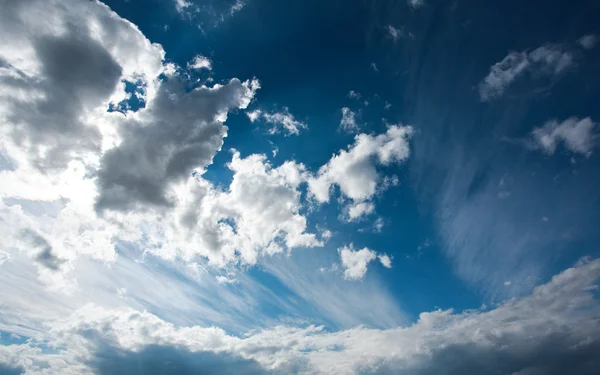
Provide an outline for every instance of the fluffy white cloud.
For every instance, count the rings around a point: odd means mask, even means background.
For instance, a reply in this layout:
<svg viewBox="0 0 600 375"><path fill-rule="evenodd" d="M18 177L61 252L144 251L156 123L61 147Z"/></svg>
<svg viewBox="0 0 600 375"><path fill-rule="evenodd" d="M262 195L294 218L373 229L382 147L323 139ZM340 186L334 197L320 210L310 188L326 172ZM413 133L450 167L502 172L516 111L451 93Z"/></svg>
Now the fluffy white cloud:
<svg viewBox="0 0 600 375"><path fill-rule="evenodd" d="M240 337L231 335L216 327L177 327L149 313L128 309L110 309L89 305L72 314L69 318L51 323L46 341L59 349L48 354L27 344L0 347L0 362L11 368L21 367L28 374L45 369L46 373L90 373L105 361L115 361L128 356L138 359L135 363L146 363L139 355L151 347L160 346L182 351L176 361L189 361L197 353L211 353L231 356L256 362L262 370L254 373L274 371L289 373L331 374L388 373L440 374L455 375L469 373L492 374L587 374L595 372L600 333L597 321L598 301L594 294L600 272L600 261L596 260L582 263L555 276L546 284L536 287L531 295L505 302L492 309L467 310L459 314L450 309L422 313L413 325L388 329L376 329L361 327L330 333L322 327L309 326L303 327L280 326L270 329L256 331ZM114 351L121 352L120 356L110 355Z"/></svg>
<svg viewBox="0 0 600 375"><path fill-rule="evenodd" d="M345 132L349 133L353 133L357 132L360 128L356 120L356 114L351 110L347 107L343 107L341 110L342 117L340 121L339 129Z"/></svg>
<svg viewBox="0 0 600 375"><path fill-rule="evenodd" d="M386 254L381 254L377 256L383 266L387 268L391 268L392 267L391 258Z"/></svg>
<svg viewBox="0 0 600 375"><path fill-rule="evenodd" d="M195 70L203 69L212 70L212 62L207 57L200 55L196 55L192 60L192 61L187 64L188 69L197 69Z"/></svg>
<svg viewBox="0 0 600 375"><path fill-rule="evenodd" d="M542 127L534 129L532 133L533 143L533 147L538 148L549 154L553 154L558 144L562 142L567 149L574 153L579 153L589 157L593 149L596 145L598 135L594 133L595 124L589 117L582 119L575 117L571 117L561 122L555 120L549 121Z"/></svg>
<svg viewBox="0 0 600 375"><path fill-rule="evenodd" d="M399 163L407 159L410 153L408 142L413 133L412 127L391 125L385 133L377 135L363 134L356 135L354 143L348 147L348 150L342 150L331 158L327 164L323 165L315 176L308 179L310 194L320 203L329 202L331 187L339 186L342 195L356 202L368 201L376 194L379 185L383 180L377 170L377 165L389 165L393 163Z"/></svg>
<svg viewBox="0 0 600 375"><path fill-rule="evenodd" d="M352 202L346 206L344 214L342 218L347 221L354 221L371 214L374 212L375 208L374 204L371 202Z"/></svg>
<svg viewBox="0 0 600 375"><path fill-rule="evenodd" d="M386 254L378 254L374 251L365 247L365 248L358 250L354 250L352 245L348 246L345 246L337 250L340 256L341 265L344 270L344 278L348 280L362 280L367 271L367 267L370 262L376 259L378 259L384 267L391 268L391 258Z"/></svg>
<svg viewBox="0 0 600 375"><path fill-rule="evenodd" d="M7 161L0 172L0 218L4 240L2 250L11 255L23 253L35 263L40 279L51 288L72 292L78 287L71 275L80 255L111 264L116 258L115 243L122 240L136 243L165 258L182 258L191 262L198 256L220 266L230 263L254 263L259 254L269 254L296 247L321 245L314 235L306 233L306 219L300 212L298 185L303 179L304 167L292 162L273 168L260 156L243 159L236 156L230 165L235 174L230 190L226 193L200 177L222 145L228 129L224 124L230 111L246 108L259 86L257 80L240 81L237 77L223 83L187 89L179 67L163 63L164 52L161 46L149 42L134 24L122 19L103 4L96 2L33 1L6 3L1 14L0 31L6 41L0 48L0 80L3 85L0 103L2 153ZM136 93L144 103L140 109L107 112L107 108L128 100L124 81L132 83L140 89ZM261 193L280 198L271 202Z"/></svg>
<svg viewBox="0 0 600 375"><path fill-rule="evenodd" d="M258 110L247 112L247 115L251 122L254 122L260 119L273 125L269 131L270 134L276 134L283 130L286 135L298 135L303 130L309 128L306 124L295 119L287 107L284 107L283 111L271 113Z"/></svg>
<svg viewBox="0 0 600 375"><path fill-rule="evenodd" d="M482 101L489 101L502 96L509 86L518 78L523 76L527 73L537 76L555 77L564 72L574 64L574 58L573 53L564 46L555 44L546 44L531 51L511 52L502 60L491 67L489 73L479 85L479 94Z"/></svg>
<svg viewBox="0 0 600 375"><path fill-rule="evenodd" d="M255 264L260 254L271 254L281 252L286 248L322 246L322 242L318 240L315 235L306 232L307 220L300 212L301 207L299 185L304 182L306 173L304 165L289 161L275 168L268 163L265 155L251 155L246 158L241 158L239 152L234 152L232 160L227 166L235 173L228 189L223 191L197 175L178 187L176 196L177 200L173 212L162 220L147 221L145 225L152 226L149 234L148 250L166 259L181 258L192 261L196 255L205 257L214 265L223 266L227 264L240 262L250 264Z"/></svg>

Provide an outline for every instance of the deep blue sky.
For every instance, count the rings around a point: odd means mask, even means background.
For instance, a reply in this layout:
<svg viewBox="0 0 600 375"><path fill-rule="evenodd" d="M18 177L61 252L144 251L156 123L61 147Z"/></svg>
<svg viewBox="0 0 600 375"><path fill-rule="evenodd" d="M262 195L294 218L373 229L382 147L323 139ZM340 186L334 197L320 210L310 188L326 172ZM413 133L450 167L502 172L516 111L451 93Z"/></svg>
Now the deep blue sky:
<svg viewBox="0 0 600 375"><path fill-rule="evenodd" d="M211 14L199 13L191 20L181 16L168 1L150 1L141 6L137 0L106 2L120 15L135 23L150 40L163 44L168 60L183 65L198 53L211 58L216 82L232 77L259 78L262 87L254 105L269 109L287 108L310 127L298 137L275 136L268 138L241 113L231 115L227 123L230 130L223 149L236 148L243 154L271 152L270 140L280 148L274 163L294 159L315 170L353 138L338 131L341 106L360 112L360 119L372 133L385 130L385 122L411 124L418 130L412 144L414 155L405 165L390 168L400 177L401 185L380 196L377 212L387 223L382 233L356 232L369 223L338 223L336 202L311 215L311 219L338 232L330 244L340 245L349 242L384 250L395 257L395 267L385 275L386 283L411 314L436 307L472 308L522 293L538 282L522 281L523 287L503 288L500 278L525 277L513 268L533 268L531 277L546 279L583 255L596 255L598 211L598 159L593 155L572 165L569 152L560 151L550 157L510 141L523 137L552 118L564 119L571 116L599 118L600 80L595 72L600 56L597 50L585 51L585 57L577 61L576 72L554 82L518 82L505 96L491 103L480 102L476 87L492 66L510 51L530 50L549 42L573 44L583 35L597 32L598 5L591 1L574 6L564 2L527 2L431 1L417 10L400 1L279 1L259 0L248 2L242 10L216 26L210 24ZM484 202L467 212L469 222L453 224L455 207L489 191L504 175L513 184L510 202ZM230 175L224 165L229 159L229 153L218 153L208 173L226 181ZM457 265L452 253L463 251L484 253L467 265ZM457 230L453 225L463 225L468 233L455 246L444 232ZM406 35L395 42L388 33L387 24L403 30ZM225 12L232 4L214 1L214 10ZM360 93L364 99L354 100L346 97L350 89ZM432 244L419 255L417 248L428 240ZM505 249L518 247L519 256ZM495 269L500 276L485 275ZM543 222L541 218L551 215L551 221ZM386 102L392 103L391 109L383 109ZM447 250L454 246L468 249Z"/></svg>

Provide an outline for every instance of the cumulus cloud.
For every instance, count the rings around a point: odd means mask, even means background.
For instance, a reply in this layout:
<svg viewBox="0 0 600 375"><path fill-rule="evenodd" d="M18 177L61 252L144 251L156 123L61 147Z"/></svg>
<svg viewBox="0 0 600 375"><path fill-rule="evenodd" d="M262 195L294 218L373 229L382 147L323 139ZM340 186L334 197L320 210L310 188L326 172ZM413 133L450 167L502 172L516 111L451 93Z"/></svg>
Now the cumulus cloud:
<svg viewBox="0 0 600 375"><path fill-rule="evenodd" d="M188 69L194 69L198 70L203 69L212 70L212 62L208 58L201 55L196 55L192 60L192 61L187 64Z"/></svg>
<svg viewBox="0 0 600 375"><path fill-rule="evenodd" d="M343 197L350 198L353 202L348 211L352 211L354 217L358 217L365 213L372 212L369 205L359 203L369 201L377 193L378 185L383 185L384 179L377 170L378 165L389 165L393 163L401 163L409 157L410 151L408 142L413 133L412 127L391 125L385 133L377 135L372 135L363 133L355 136L354 143L345 150L341 150L319 169L316 175L308 178L309 191L316 201L320 203L329 202L331 188L338 186Z"/></svg>
<svg viewBox="0 0 600 375"><path fill-rule="evenodd" d="M281 252L287 248L322 246L322 242L317 240L315 235L307 232L307 218L300 213L301 206L299 185L307 179L304 165L289 161L275 168L268 162L266 156L254 154L242 159L238 152L234 152L232 160L228 165L229 169L234 172L233 179L227 190L222 190L198 176L189 180L177 190L177 201L171 215L167 216L167 222L155 221L145 224L153 226L150 234L149 251L167 259L180 258L191 260L196 256L206 257L213 264L222 266L238 262L254 264L260 254L272 254Z"/></svg>
<svg viewBox="0 0 600 375"><path fill-rule="evenodd" d="M511 52L503 59L491 67L489 73L479 85L479 93L481 101L490 101L503 95L504 93L517 79L529 73L533 78L540 77L554 77L558 76L566 71L574 65L574 59L573 52L563 45L553 44L546 44L530 51Z"/></svg>
<svg viewBox="0 0 600 375"><path fill-rule="evenodd" d="M276 134L282 131L287 135L298 135L303 130L307 129L309 127L304 123L296 120L287 107L284 107L283 111L270 113L258 109L253 111L247 112L247 115L251 122L254 122L261 119L264 121L273 125L269 131L270 134Z"/></svg>
<svg viewBox="0 0 600 375"><path fill-rule="evenodd" d="M377 256L383 266L387 268L391 268L392 267L391 258L386 254L381 254Z"/></svg>
<svg viewBox="0 0 600 375"><path fill-rule="evenodd" d="M365 275L367 271L367 267L369 263L377 258L377 254L376 252L365 247L365 248L355 251L351 245L338 249L340 257L341 264L344 269L344 278L348 280L361 280ZM391 265L391 261L387 256L383 255L385 257L382 263L388 268L386 264Z"/></svg>
<svg viewBox="0 0 600 375"><path fill-rule="evenodd" d="M125 241L144 246L151 252L168 259L182 258L188 261L204 258L216 265L231 263L254 263L259 254L270 254L301 246L320 246L314 235L306 232L306 219L300 212L298 184L303 180L304 166L291 162L273 169L262 155L247 160L235 157L230 165L236 176L227 193L200 177L221 148L227 132L226 122L228 112L246 108L260 86L256 79L244 81L235 78L210 86L204 85L190 89L181 68L172 64L163 64L164 52L161 46L150 42L135 25L123 19L99 2L32 0L28 2L8 2L0 15L0 31L7 41L0 46L0 79L3 83L0 106L2 153L0 218L4 252L13 255L21 250L37 263L40 280L54 288L74 291L78 283L69 276L81 255L109 264L116 260L115 242ZM124 106L121 112L106 110L129 99L132 95L125 92L125 82L137 86L136 94L142 105L136 111ZM267 215L265 221L255 220L257 208ZM275 202L266 201L262 193L282 198ZM244 170L246 164L257 170Z"/></svg>
<svg viewBox="0 0 600 375"><path fill-rule="evenodd" d="M373 213L375 209L374 203L370 202L352 202L345 207L343 218L347 221L354 221L369 215Z"/></svg>
<svg viewBox="0 0 600 375"><path fill-rule="evenodd" d="M467 310L458 314L451 309L423 312L412 325L386 329L361 327L330 333L320 326L284 326L256 331L240 337L231 335L216 327L178 327L151 314L130 309L108 309L90 305L78 310L67 319L51 323L48 340L59 349L50 353L44 353L27 345L0 346L0 363L9 368L19 368L32 372L44 368L55 373L81 373L117 362L126 365L137 359L147 358L148 353L161 354L173 360L156 366L176 366L198 370L213 365L267 372L330 374L390 373L435 374L559 374L568 373L578 375L596 373L598 365L596 355L600 345L600 329L597 323L599 302L594 293L600 274L600 261L594 260L581 262L557 275L544 285L536 287L530 295L510 300L491 309Z"/></svg>
<svg viewBox="0 0 600 375"><path fill-rule="evenodd" d="M549 121L541 127L534 129L532 133L532 147L540 149L549 154L553 154L561 142L570 152L582 154L588 157L591 155L593 149L596 145L596 139L599 137L594 132L595 123L589 117L582 119L575 117L571 117L561 122L556 120Z"/></svg>
<svg viewBox="0 0 600 375"><path fill-rule="evenodd" d="M339 128L341 130L348 133L353 133L357 132L360 128L357 122L355 113L347 107L343 107L341 110L342 117L340 121Z"/></svg>
<svg viewBox="0 0 600 375"><path fill-rule="evenodd" d="M95 111L105 111L111 101L123 95L121 81L135 82L154 77L160 73L164 53L159 45L153 45L130 23L121 19L101 4L85 4L78 2L33 1L28 3L12 2L3 7L0 35L10 35L0 48L0 81L3 87L0 103L0 118L4 124L11 124L2 127L0 135L5 142L13 143L26 152L29 160L39 169L64 168L74 158L83 157L99 151L102 146L102 133L107 131L108 124L91 124L89 119ZM35 10L46 17L40 18L31 17Z"/></svg>
<svg viewBox="0 0 600 375"><path fill-rule="evenodd" d="M97 175L97 182L100 192L96 205L97 210L109 210L127 211L144 205L163 206L172 206L172 199L168 195L168 189L174 183L189 178L193 169L202 170L212 162L213 157L221 148L227 129L224 125L228 111L238 108L243 109L249 104L258 86L257 81L241 81L234 78L224 85L217 84L212 87L202 86L188 93L184 89L182 82L174 77L160 85L157 95L145 108L128 116L121 127L122 141L118 146L109 150L103 155Z"/></svg>

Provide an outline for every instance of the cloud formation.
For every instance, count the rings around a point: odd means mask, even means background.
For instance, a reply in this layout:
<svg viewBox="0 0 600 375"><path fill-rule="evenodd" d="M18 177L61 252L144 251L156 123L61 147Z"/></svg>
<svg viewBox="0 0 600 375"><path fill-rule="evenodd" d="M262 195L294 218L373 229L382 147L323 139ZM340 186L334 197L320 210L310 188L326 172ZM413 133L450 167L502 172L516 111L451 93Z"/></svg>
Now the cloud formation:
<svg viewBox="0 0 600 375"><path fill-rule="evenodd" d="M122 141L118 146L106 151L101 160L97 180L99 195L96 205L97 211L110 210L126 211L148 205L155 206L172 206L172 198L168 197L168 189L173 183L187 179L195 169L201 171L211 163L214 156L221 148L227 129L223 124L226 120L228 111L235 109L244 109L251 101L259 84L256 80L243 82L234 78L224 85L218 84L212 87L202 86L188 93L176 76L161 84L155 97L145 108L129 116L121 123Z"/></svg>
<svg viewBox="0 0 600 375"><path fill-rule="evenodd" d="M367 271L367 267L369 263L377 258L379 259L383 266L387 268L391 268L391 259L385 254L378 255L375 251L365 248L358 250L354 250L352 245L348 246L345 246L337 250L340 256L341 265L344 270L344 278L348 280L362 280Z"/></svg>
<svg viewBox="0 0 600 375"><path fill-rule="evenodd" d="M329 201L332 188L338 186L343 197L348 198L353 201L353 205L348 208L349 218L356 218L372 211L367 203L360 205L356 205L371 200L377 191L378 186L382 186L387 179L383 178L377 170L378 165L384 166L405 161L410 156L409 140L413 133L412 127L406 126L390 125L385 133L377 135L373 135L362 133L355 136L354 144L349 145L347 150L341 150L336 154L324 165L320 168L316 175L308 179L309 191L317 202L324 203Z"/></svg>
<svg viewBox="0 0 600 375"><path fill-rule="evenodd" d="M268 372L328 374L358 374L363 373L386 374L403 372L426 375L433 374L561 374L566 371L576 375L592 374L597 370L596 352L600 345L600 329L597 325L599 300L593 295L600 273L600 262L585 260L551 278L549 282L534 289L531 295L508 301L491 309L469 310L459 313L447 309L421 313L413 325L388 329L376 329L361 327L330 333L322 327L310 326L302 327L284 326L256 331L241 337L233 336L216 327L176 327L149 313L126 309L107 309L89 305L76 312L67 319L53 323L48 339L60 349L53 353L43 353L25 345L0 346L0 362L12 369L19 366L30 372L45 368L54 373L81 372L92 369L113 368L117 362L125 366L152 353L161 353L172 360L168 363L157 363L156 366L175 366L179 369L216 369L221 366Z"/></svg>
<svg viewBox="0 0 600 375"><path fill-rule="evenodd" d="M532 147L540 149L548 154L553 154L560 143L564 144L565 148L574 153L578 153L589 157L596 146L598 135L594 133L595 123L588 117L581 119L575 117L571 117L561 122L556 120L548 121L543 127L535 128L532 132Z"/></svg>
<svg viewBox="0 0 600 375"><path fill-rule="evenodd" d="M545 44L531 51L511 52L499 62L492 66L489 73L479 85L479 96L482 101L490 101L501 97L510 86L518 79L529 73L533 78L540 77L556 77L565 72L574 65L575 59L572 51L563 45L555 44Z"/></svg>
<svg viewBox="0 0 600 375"><path fill-rule="evenodd" d="M247 115L251 122L254 122L260 119L265 122L273 125L269 130L269 134L276 134L283 131L285 135L298 135L303 130L307 129L308 127L306 123L296 120L287 107L284 107L283 111L270 113L258 109L253 111L247 112Z"/></svg>
<svg viewBox="0 0 600 375"><path fill-rule="evenodd" d="M357 122L355 113L347 107L342 107L341 112L342 116L340 121L339 128L341 130L348 133L354 133L359 131L360 127Z"/></svg>

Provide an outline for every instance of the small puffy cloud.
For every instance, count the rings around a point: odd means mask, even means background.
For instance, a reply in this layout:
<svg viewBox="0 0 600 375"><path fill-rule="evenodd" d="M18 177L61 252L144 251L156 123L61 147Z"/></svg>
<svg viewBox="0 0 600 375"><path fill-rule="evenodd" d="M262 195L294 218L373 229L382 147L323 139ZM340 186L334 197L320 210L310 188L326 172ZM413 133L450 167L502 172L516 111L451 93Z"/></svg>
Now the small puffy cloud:
<svg viewBox="0 0 600 375"><path fill-rule="evenodd" d="M332 186L339 186L342 195L356 201L363 201L371 199L377 191L377 186L383 179L377 171L377 166L404 162L410 155L409 140L413 133L412 127L406 126L391 125L385 133L376 135L362 133L355 136L354 143L345 150L341 150L330 159L326 164L321 167L316 175L308 180L310 194L320 203L328 202Z"/></svg>
<svg viewBox="0 0 600 375"><path fill-rule="evenodd" d="M192 60L192 61L187 64L188 69L197 69L195 70L203 69L212 70L212 64L210 60L210 59L201 55L196 55Z"/></svg>
<svg viewBox="0 0 600 375"><path fill-rule="evenodd" d="M353 90L350 90L348 93L347 97L351 99L355 99L357 100L361 98L361 94L360 93Z"/></svg>
<svg viewBox="0 0 600 375"><path fill-rule="evenodd" d="M372 69L374 72L378 72L379 70L375 62L372 62L370 65Z"/></svg>
<svg viewBox="0 0 600 375"><path fill-rule="evenodd" d="M193 5L190 1L184 0L174 0L175 5L176 9L179 13L183 15L185 13L186 9L192 7Z"/></svg>
<svg viewBox="0 0 600 375"><path fill-rule="evenodd" d="M392 267L391 262L391 258L386 254L381 254L377 256L382 265L387 268L391 268Z"/></svg>
<svg viewBox="0 0 600 375"><path fill-rule="evenodd" d="M345 211L344 219L349 222L358 220L373 213L375 209L374 203L370 202L352 202L346 206Z"/></svg>
<svg viewBox="0 0 600 375"><path fill-rule="evenodd" d="M339 129L343 131L348 133L352 133L357 132L360 128L356 120L356 114L351 110L347 107L343 107L341 110L342 117L340 121Z"/></svg>
<svg viewBox="0 0 600 375"><path fill-rule="evenodd" d="M283 131L287 135L298 135L303 130L307 129L308 127L306 123L296 120L287 107L284 107L282 112L273 112L271 113L260 110L251 111L246 113L251 122L254 122L261 119L265 122L273 125L269 131L270 134L275 134Z"/></svg>
<svg viewBox="0 0 600 375"><path fill-rule="evenodd" d="M565 46L554 44L546 44L531 51L515 52L511 52L502 60L491 67L489 73L479 85L479 94L482 101L489 101L502 96L507 89L514 81L528 73L535 77L554 77L564 72L574 64L574 56Z"/></svg>
<svg viewBox="0 0 600 375"><path fill-rule="evenodd" d="M374 222L373 227L373 232L377 233L381 233L383 228L385 224L384 219L380 217Z"/></svg>
<svg viewBox="0 0 600 375"><path fill-rule="evenodd" d="M578 40L578 43L585 49L589 50L594 48L598 40L598 36L594 34L589 34L582 37Z"/></svg>
<svg viewBox="0 0 600 375"><path fill-rule="evenodd" d="M393 40L395 43L396 41L404 36L404 32L402 29L396 28L393 25L389 24L388 24L386 28L387 31L389 35Z"/></svg>
<svg viewBox="0 0 600 375"><path fill-rule="evenodd" d="M565 148L574 153L579 153L589 157L597 142L598 135L594 133L595 124L589 117L582 119L575 117L571 117L561 122L556 120L549 121L541 127L533 129L531 145L549 154L553 154L561 142Z"/></svg>
<svg viewBox="0 0 600 375"><path fill-rule="evenodd" d="M360 250L354 251L352 247L353 246L341 248L338 250L340 257L341 264L344 269L344 278L348 280L361 280L367 272L367 266L371 261L375 260L377 256L376 252L372 251L366 247Z"/></svg>

